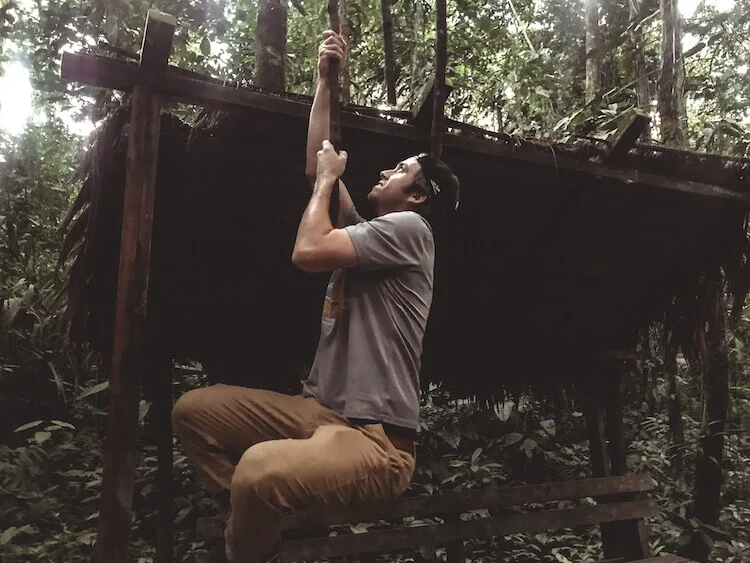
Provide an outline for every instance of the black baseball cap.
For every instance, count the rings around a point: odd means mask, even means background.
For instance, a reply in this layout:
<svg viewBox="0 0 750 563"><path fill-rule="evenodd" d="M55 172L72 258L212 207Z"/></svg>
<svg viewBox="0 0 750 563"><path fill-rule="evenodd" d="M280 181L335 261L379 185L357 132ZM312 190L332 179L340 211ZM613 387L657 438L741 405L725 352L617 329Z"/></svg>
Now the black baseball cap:
<svg viewBox="0 0 750 563"><path fill-rule="evenodd" d="M458 208L460 200L460 182L449 166L440 159L427 153L420 153L416 158L422 169L422 173L426 181L426 188L431 192L429 197L431 213L445 216L449 215Z"/></svg>

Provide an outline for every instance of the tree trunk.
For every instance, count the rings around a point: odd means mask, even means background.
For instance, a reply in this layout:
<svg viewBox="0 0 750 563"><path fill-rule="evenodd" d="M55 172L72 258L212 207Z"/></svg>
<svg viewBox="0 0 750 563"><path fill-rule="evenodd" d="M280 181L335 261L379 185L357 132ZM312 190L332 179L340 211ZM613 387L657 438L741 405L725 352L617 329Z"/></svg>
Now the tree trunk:
<svg viewBox="0 0 750 563"><path fill-rule="evenodd" d="M710 317L707 324L706 341L706 356L704 360L703 397L702 422L696 471L693 516L702 522L714 526L718 524L721 505L722 469L725 430L729 399L729 379L730 363L725 331L726 321L726 312L723 291L720 286L713 290ZM689 556L699 562L708 562L711 548L700 533L694 533L689 548Z"/></svg>
<svg viewBox="0 0 750 563"><path fill-rule="evenodd" d="M349 64L351 60L347 59L340 69L342 86L341 95L341 101L342 105L346 105L350 103L351 97L351 80ZM341 34L347 43L349 42L349 30L348 7L347 0L339 0L339 10L341 29Z"/></svg>
<svg viewBox="0 0 750 563"><path fill-rule="evenodd" d="M651 97L649 85L649 81L644 48L643 43L643 36L641 28L630 32L630 40L632 52L634 73L635 73L637 102L639 108L650 114L651 106ZM631 25L635 22L640 21L642 17L641 8L641 0L629 0L629 7L630 21ZM642 136L646 139L650 139L650 127L647 127Z"/></svg>
<svg viewBox="0 0 750 563"><path fill-rule="evenodd" d="M256 34L256 54L255 85L268 90L280 92L285 91L285 69L287 34L287 0L259 0Z"/></svg>
<svg viewBox="0 0 750 563"><path fill-rule="evenodd" d="M664 368L668 386L667 407L670 432L671 437L670 452L675 475L677 477L682 476L684 467L683 459L684 443L684 427L682 417L682 412L681 397L677 381L677 356L678 348L673 342L669 342L666 346L664 364Z"/></svg>
<svg viewBox="0 0 750 563"><path fill-rule="evenodd" d="M661 121L660 128L662 141L666 146L681 147L686 147L686 141L683 122L685 118L685 113L683 92L684 84L684 70L682 52L682 38L681 23L678 8L678 0L660 0L662 16L662 67L658 85L658 105Z"/></svg>
<svg viewBox="0 0 750 563"><path fill-rule="evenodd" d="M601 45L598 9L599 9L598 0L586 0L586 14L585 21L586 43L586 72L585 99L586 103L591 102L601 90L601 66L602 54L600 50Z"/></svg>
<svg viewBox="0 0 750 563"><path fill-rule="evenodd" d="M435 59L434 101L433 114L433 119L431 135L431 154L440 158L442 153L445 128L446 71L447 63L447 17L446 0L436 0L436 26Z"/></svg>
<svg viewBox="0 0 750 563"><path fill-rule="evenodd" d="M417 85L417 77L419 69L419 47L422 41L423 29L424 29L422 1L414 2L413 35L412 65L410 81L410 108L415 108L418 102L419 97L419 93Z"/></svg>
<svg viewBox="0 0 750 563"><path fill-rule="evenodd" d="M393 39L393 24L390 6L391 0L381 0L382 27L383 31L384 47L384 73L387 91L387 103L393 106L396 106L396 85L395 62Z"/></svg>

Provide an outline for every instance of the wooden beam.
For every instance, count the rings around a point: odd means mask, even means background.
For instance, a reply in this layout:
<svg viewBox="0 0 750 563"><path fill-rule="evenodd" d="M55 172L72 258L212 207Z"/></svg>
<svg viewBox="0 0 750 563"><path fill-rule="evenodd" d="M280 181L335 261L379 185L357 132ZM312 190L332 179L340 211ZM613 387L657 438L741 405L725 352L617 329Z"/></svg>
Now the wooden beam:
<svg viewBox="0 0 750 563"><path fill-rule="evenodd" d="M144 368L146 316L154 200L160 125L161 98L153 88L153 74L165 65L168 55L176 23L173 18L152 10L148 15L141 59L145 61L143 72L134 77L126 167L126 174L113 348L101 494L101 503L96 550L96 559L102 563L127 563L128 547L132 518L133 470L142 374Z"/></svg>
<svg viewBox="0 0 750 563"><path fill-rule="evenodd" d="M610 478L579 480L501 488L493 490L469 491L458 494L407 497L395 500L356 504L352 506L292 514L284 519L282 526L286 530L308 527L319 527L342 523L363 522L378 520L392 520L407 517L421 518L435 515L456 514L479 509L497 509L530 503L541 503L590 497L598 498L613 495L623 495L648 492L654 489L653 481L648 474L636 474Z"/></svg>
<svg viewBox="0 0 750 563"><path fill-rule="evenodd" d="M750 204L750 193L732 190L721 186L686 180L681 180L628 168L619 168L542 151L533 146L525 147L509 141L482 139L450 134L444 136L444 146L457 150L489 155L515 162L525 162L564 171L602 177L625 184L639 184L696 195ZM244 108L276 112L305 119L309 119L310 103L261 93L246 89L229 87L214 82L189 78L179 69L170 67L161 81L161 90L164 98L180 102L229 110ZM102 56L65 52L63 56L61 73L64 80L84 82L91 85L131 92L138 67L131 62L114 60ZM419 127L342 111L342 126L425 143L429 141L427 132Z"/></svg>
<svg viewBox="0 0 750 563"><path fill-rule="evenodd" d="M175 67L170 67L160 81L160 87L163 98L178 102L201 105L218 109L234 110L241 109L254 109L294 116L307 120L310 112L310 102L286 99L280 96L260 93L249 89L228 87L213 81L200 80L188 77ZM120 61L100 56L81 53L66 53L63 56L61 71L63 79L124 91L132 91L138 66L126 61ZM427 142L427 133L418 128L383 119L342 111L341 118L342 126L418 141Z"/></svg>
<svg viewBox="0 0 750 563"><path fill-rule="evenodd" d="M632 148L648 126L650 119L646 114L640 111L635 108L631 108L622 118L617 130L609 140L610 144L610 148L605 157L605 161L613 163L622 161L627 154L630 148Z"/></svg>
<svg viewBox="0 0 750 563"><path fill-rule="evenodd" d="M577 172L592 176L598 176L631 185L640 184L701 196L740 202L750 205L750 193L737 191L715 185L686 180L681 180L628 168L618 168L585 160L581 160L532 149L525 150L511 142L494 141L447 134L445 138L445 146L457 149L481 153L551 167L561 171Z"/></svg>
<svg viewBox="0 0 750 563"><path fill-rule="evenodd" d="M408 548L420 545L443 545L458 541L491 536L539 532L552 529L594 525L598 523L651 517L657 509L654 501L636 501L518 514L435 525L387 530L360 534L282 541L279 553L279 563L290 563L322 557L337 557L361 553L387 551Z"/></svg>

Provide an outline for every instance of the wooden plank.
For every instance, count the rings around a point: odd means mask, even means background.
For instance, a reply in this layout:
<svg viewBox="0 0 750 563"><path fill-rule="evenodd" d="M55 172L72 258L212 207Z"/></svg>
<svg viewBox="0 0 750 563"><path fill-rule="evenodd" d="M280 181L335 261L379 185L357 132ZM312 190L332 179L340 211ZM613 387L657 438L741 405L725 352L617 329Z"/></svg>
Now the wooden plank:
<svg viewBox="0 0 750 563"><path fill-rule="evenodd" d="M337 557L360 553L379 552L433 544L439 545L468 539L518 533L534 533L552 529L594 525L601 522L643 518L652 515L656 509L654 501L635 501L603 505L596 505L457 522L450 524L441 524L348 535L287 541L282 542L279 552L279 563L288 563L318 557Z"/></svg>
<svg viewBox="0 0 750 563"><path fill-rule="evenodd" d="M630 168L617 168L606 165L538 151L526 151L510 143L446 134L443 146L464 150L547 166L564 171L576 172L616 180L625 184L636 184L647 185L696 195L750 203L750 193L735 191L720 186L685 180L680 180L637 170Z"/></svg>
<svg viewBox="0 0 750 563"><path fill-rule="evenodd" d="M531 148L519 147L512 143L447 134L444 137L444 147L494 156L512 161L531 163L565 171L603 177L626 184L648 185L674 191L750 204L750 193L735 191L721 186L671 178L634 169L618 168L603 164L561 156ZM275 112L307 119L310 111L309 103L223 85L208 81L190 78L181 74L174 68L169 68L161 83L162 97L175 101L228 110L246 108ZM63 56L61 71L62 78L69 81L78 81L96 86L131 91L134 83L138 65L90 54L65 52ZM343 111L342 126L428 143L428 133L419 127Z"/></svg>
<svg viewBox="0 0 750 563"><path fill-rule="evenodd" d="M181 69L170 66L159 84L163 98L182 103L197 104L218 109L235 110L239 108L260 110L294 116L308 120L311 102L288 99L243 88L234 88L211 81L201 80L185 76ZM61 75L64 80L81 82L96 86L124 91L132 91L138 69L137 65L127 61L120 61L96 55L65 52L62 58ZM383 119L351 113L357 109L353 107L351 111L342 111L341 120L342 126L408 139L421 141L427 144L427 133L418 128Z"/></svg>
<svg viewBox="0 0 750 563"><path fill-rule="evenodd" d="M378 520L390 520L412 516L419 518L452 513L456 514L471 510L508 507L530 503L539 503L616 494L630 494L654 490L654 482L648 474L635 474L611 478L570 481L503 488L494 490L472 491L456 494L410 497L373 503L364 503L348 507L297 513L285 518L282 525L285 530L307 527L327 526L332 524L366 522Z"/></svg>
<svg viewBox="0 0 750 563"><path fill-rule="evenodd" d="M632 561L631 563L698 563L683 557L669 554L665 555L651 557L644 559L640 559L636 561Z"/></svg>
<svg viewBox="0 0 750 563"><path fill-rule="evenodd" d="M635 108L631 108L622 118L621 122L610 140L610 147L605 159L608 162L617 162L622 160L627 154L630 148L634 146L638 139L646 129L651 119L644 113Z"/></svg>
<svg viewBox="0 0 750 563"><path fill-rule="evenodd" d="M131 100L131 112L126 167L126 181L124 198L114 337L107 420L99 523L95 557L100 561L110 563L125 563L128 559L128 545L132 520L132 501L136 435L142 375L145 357L145 335L152 225L160 125L161 100L148 84L136 83ZM151 34L158 33L165 37L144 39L144 57L149 59L148 46L170 43L175 28L165 23L150 26L147 19L147 29Z"/></svg>

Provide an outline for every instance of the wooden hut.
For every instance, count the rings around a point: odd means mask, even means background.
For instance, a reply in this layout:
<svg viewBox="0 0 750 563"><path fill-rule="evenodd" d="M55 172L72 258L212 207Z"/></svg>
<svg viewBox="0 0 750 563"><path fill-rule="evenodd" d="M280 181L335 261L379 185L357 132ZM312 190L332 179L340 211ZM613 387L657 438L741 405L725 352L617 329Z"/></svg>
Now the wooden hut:
<svg viewBox="0 0 750 563"><path fill-rule="evenodd" d="M643 330L663 316L676 303L700 303L701 280L723 267L746 279L746 217L750 202L750 161L634 143L633 135L624 135L617 144L583 137L555 144L492 132L449 120L443 156L461 180L462 201L457 215L437 240L435 297L423 354L423 382L440 382L459 396L492 398L520 384L544 386L615 380L620 372L602 373L602 359L626 356ZM71 338L89 343L109 357L117 348L114 329L123 215L127 174L136 169L126 147L134 135L158 148L153 215L146 201L144 216L153 221L149 260L146 252L148 307L139 338L148 344L148 358L189 358L201 361L215 380L293 392L313 359L326 276L297 272L290 259L297 226L309 194L304 172L305 141L310 98L227 87L214 80L161 64L151 64L145 48L140 65L99 55L65 54L62 70L63 78L133 92L133 108L150 112L152 138L125 106L110 117L98 132L83 167L83 187L65 223L65 253L72 261L68 289ZM344 177L361 214L368 215L365 196L383 168L429 147L429 127L418 116L351 106L343 109L342 124L349 165ZM194 124L185 123L152 103L155 96L211 107ZM152 395L161 380L161 400L172 403L168 369L144 379ZM136 266L144 263L141 246L133 246ZM599 441L599 473L606 474ZM697 327L701 317L683 317ZM147 370L160 362L147 360ZM597 425L595 411L588 422ZM164 447L171 452L171 436Z"/></svg>

